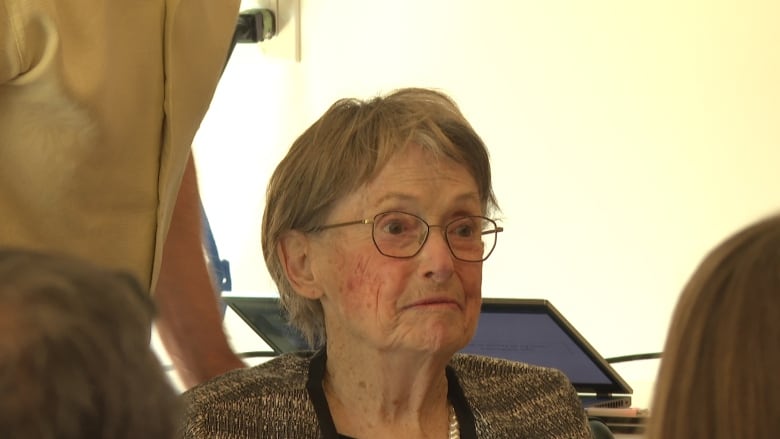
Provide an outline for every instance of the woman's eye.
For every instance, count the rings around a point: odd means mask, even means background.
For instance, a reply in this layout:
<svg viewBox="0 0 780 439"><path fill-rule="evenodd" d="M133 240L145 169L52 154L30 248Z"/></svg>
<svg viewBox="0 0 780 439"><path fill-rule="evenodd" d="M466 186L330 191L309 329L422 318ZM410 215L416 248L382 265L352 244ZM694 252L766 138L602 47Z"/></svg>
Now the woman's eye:
<svg viewBox="0 0 780 439"><path fill-rule="evenodd" d="M394 221L396 222L388 222L385 226L384 228L385 232L392 234L399 234L403 233L405 229L404 224L398 221Z"/></svg>
<svg viewBox="0 0 780 439"><path fill-rule="evenodd" d="M462 224L455 228L455 234L459 237L469 237L473 236L474 232L474 230L473 226L466 224Z"/></svg>

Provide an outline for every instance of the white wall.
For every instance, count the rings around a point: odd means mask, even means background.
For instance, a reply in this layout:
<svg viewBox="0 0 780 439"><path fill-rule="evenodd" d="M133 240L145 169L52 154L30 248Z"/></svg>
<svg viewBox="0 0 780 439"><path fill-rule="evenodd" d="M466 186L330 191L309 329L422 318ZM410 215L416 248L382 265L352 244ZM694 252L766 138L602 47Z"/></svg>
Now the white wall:
<svg viewBox="0 0 780 439"><path fill-rule="evenodd" d="M483 295L494 297L539 297L551 300L605 357L661 350L672 307L688 275L710 247L740 226L780 207L780 25L780 3L772 0L691 1L559 0L532 1L486 0L475 2L449 0L301 0L302 60L298 63L264 57L255 46L237 46L195 145L204 199L222 255L232 262L234 290L274 292L260 253L259 232L265 185L270 172L296 136L340 96L366 96L408 85L437 87L451 94L486 142L492 154L496 192L503 209L504 232L492 257L485 265Z"/></svg>

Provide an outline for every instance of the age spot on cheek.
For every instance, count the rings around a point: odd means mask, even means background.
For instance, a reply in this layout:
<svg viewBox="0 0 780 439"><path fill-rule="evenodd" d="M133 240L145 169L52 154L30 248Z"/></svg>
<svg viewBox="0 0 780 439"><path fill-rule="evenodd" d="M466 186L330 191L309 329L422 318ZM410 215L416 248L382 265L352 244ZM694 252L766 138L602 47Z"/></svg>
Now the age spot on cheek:
<svg viewBox="0 0 780 439"><path fill-rule="evenodd" d="M342 294L349 297L362 298L370 291L378 291L382 281L379 273L376 272L377 267L371 267L368 258L361 258L353 265L345 267L344 280Z"/></svg>

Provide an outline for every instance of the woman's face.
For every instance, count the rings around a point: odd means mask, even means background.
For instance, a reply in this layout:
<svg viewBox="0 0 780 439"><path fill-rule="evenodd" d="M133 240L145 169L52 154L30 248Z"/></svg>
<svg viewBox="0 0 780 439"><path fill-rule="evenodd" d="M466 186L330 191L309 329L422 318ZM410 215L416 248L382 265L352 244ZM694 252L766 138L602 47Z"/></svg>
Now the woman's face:
<svg viewBox="0 0 780 439"><path fill-rule="evenodd" d="M361 224L327 230L312 236L311 269L320 290L329 345L350 349L373 349L383 351L404 351L434 354L452 354L464 347L473 335L480 310L482 262L462 262L453 257L439 227L430 228L429 238L416 256L405 259L392 258L379 253L372 239L372 226ZM376 178L339 202L329 217L328 224L371 218L382 212L399 211L410 213L422 218L430 225L443 225L456 218L468 215L483 215L476 183L466 168L448 159L436 158L418 146L411 146L394 157Z"/></svg>

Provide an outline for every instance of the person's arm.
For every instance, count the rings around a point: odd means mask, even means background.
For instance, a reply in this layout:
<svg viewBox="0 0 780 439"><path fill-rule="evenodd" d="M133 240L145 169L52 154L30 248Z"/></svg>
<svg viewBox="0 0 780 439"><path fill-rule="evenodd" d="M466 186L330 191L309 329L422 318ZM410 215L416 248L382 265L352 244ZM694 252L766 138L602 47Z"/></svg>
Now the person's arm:
<svg viewBox="0 0 780 439"><path fill-rule="evenodd" d="M188 388L227 371L246 366L229 346L224 331L212 280L202 246L202 219L196 172L192 156L190 156L175 206L164 250L161 269L155 293L159 314L156 324L161 339L184 385Z"/></svg>

